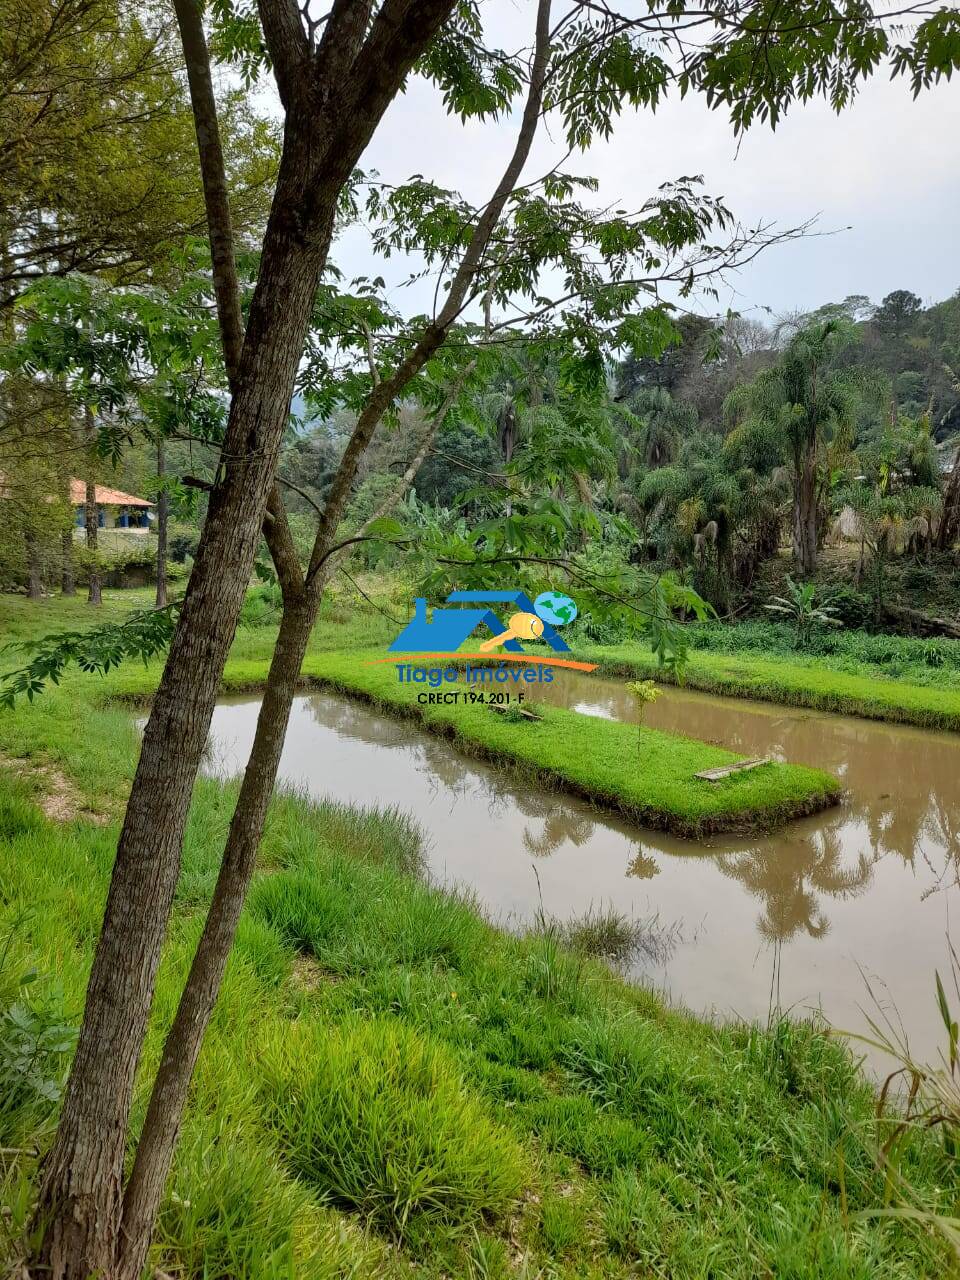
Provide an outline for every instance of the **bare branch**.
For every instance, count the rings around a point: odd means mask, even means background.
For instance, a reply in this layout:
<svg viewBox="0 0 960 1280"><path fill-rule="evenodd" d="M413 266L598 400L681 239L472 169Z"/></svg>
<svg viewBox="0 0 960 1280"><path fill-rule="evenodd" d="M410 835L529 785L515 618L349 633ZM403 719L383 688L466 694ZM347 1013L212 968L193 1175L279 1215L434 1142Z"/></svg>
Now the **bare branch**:
<svg viewBox="0 0 960 1280"><path fill-rule="evenodd" d="M236 268L232 223L216 102L213 87L209 55L198 0L173 0L183 46L196 133L210 244L214 288L226 370L231 392L235 387L243 341L243 330L239 283Z"/></svg>
<svg viewBox="0 0 960 1280"><path fill-rule="evenodd" d="M322 517L323 511L317 502L303 489L288 479L278 474L276 479L280 484L294 492L299 496L313 508L317 515Z"/></svg>

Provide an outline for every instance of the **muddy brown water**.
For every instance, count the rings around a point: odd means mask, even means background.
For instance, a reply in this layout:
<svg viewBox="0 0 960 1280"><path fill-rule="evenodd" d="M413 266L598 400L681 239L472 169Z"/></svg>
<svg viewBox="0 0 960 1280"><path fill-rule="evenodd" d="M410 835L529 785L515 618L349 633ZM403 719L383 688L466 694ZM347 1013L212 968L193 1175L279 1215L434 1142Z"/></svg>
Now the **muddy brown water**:
<svg viewBox="0 0 960 1280"><path fill-rule="evenodd" d="M511 926L533 919L540 902L553 917L568 918L609 902L640 919L653 918L668 946L635 962L634 974L695 1011L763 1020L774 1007L800 1014L817 1009L836 1027L862 1033L881 1009L902 1024L917 1055L933 1056L944 1039L935 1000L934 971L949 975L948 934L960 911L960 736L668 688L644 714L645 723L736 750L817 766L840 776L849 796L843 806L766 836L691 842L651 832L571 798L519 782L507 772L468 758L446 741L338 695L320 691L296 699L281 765L281 778L322 797L399 807L416 817L426 834L428 864L435 879L469 887L492 916ZM635 705L623 682L559 672L553 686L538 686L537 696L589 715L634 721ZM239 771L251 746L259 699L239 696L219 703L212 724L211 770L228 775ZM880 1055L863 1049L875 1071L887 1065Z"/></svg>

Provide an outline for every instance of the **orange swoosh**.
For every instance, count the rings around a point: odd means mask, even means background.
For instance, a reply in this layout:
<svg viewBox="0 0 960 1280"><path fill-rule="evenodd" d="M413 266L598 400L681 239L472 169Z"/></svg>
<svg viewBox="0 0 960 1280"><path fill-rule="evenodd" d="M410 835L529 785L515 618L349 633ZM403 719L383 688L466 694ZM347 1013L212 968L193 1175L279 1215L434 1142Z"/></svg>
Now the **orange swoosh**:
<svg viewBox="0 0 960 1280"><path fill-rule="evenodd" d="M486 662L497 661L508 661L569 668L589 672L596 669L596 664L556 658L545 658L532 655L505 653L492 657L489 652L462 653L439 653L419 653L409 655L407 661L412 665L413 661L428 659L445 659L449 661L457 661L470 658L480 658ZM390 657L365 661L364 665L391 663L395 664L402 659L404 655L398 654Z"/></svg>

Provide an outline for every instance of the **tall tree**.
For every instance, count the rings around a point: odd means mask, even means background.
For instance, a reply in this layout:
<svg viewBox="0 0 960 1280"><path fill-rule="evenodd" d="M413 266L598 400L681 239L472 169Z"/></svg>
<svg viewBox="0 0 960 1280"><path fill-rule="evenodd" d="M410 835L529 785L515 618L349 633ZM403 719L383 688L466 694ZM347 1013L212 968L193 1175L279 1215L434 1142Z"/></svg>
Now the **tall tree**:
<svg viewBox="0 0 960 1280"><path fill-rule="evenodd" d="M800 574L809 575L816 569L822 524L821 513L822 494L827 478L825 453L829 445L851 439L859 393L856 381L849 373L832 368L831 359L854 336L850 324L836 318L800 331L792 339L775 367L760 374L752 383L736 388L725 401L725 415L734 427L751 421L763 434L781 438L793 485L792 524L794 557Z"/></svg>
<svg viewBox="0 0 960 1280"><path fill-rule="evenodd" d="M88 603L98 608L102 603L102 580L98 552L99 511L96 496L96 483L97 457L96 453L97 433L93 408L88 403L83 410L84 423L83 428L86 458L84 492L84 522L88 579Z"/></svg>
<svg viewBox="0 0 960 1280"><path fill-rule="evenodd" d="M0 578L25 584L32 599L39 599L44 586L63 576L65 540L69 540L72 554L73 515L67 475L79 456L70 426L70 404L58 387L39 383L14 372L0 378Z"/></svg>
<svg viewBox="0 0 960 1280"><path fill-rule="evenodd" d="M166 4L153 0L0 0L0 309L9 305L38 278L78 271L108 273L115 280L141 279L157 272L186 237L204 232L204 209L197 178L192 119L178 64L175 26ZM224 125L228 136L228 164L233 194L246 226L256 227L265 215L265 189L275 170L276 147L268 129L236 95L225 99Z"/></svg>
<svg viewBox="0 0 960 1280"><path fill-rule="evenodd" d="M84 1018L54 1144L46 1162L36 1218L43 1238L35 1263L53 1277L86 1280L92 1272L118 1274L124 1155L134 1079L143 1043L161 948L178 875L185 818L223 668L256 551L316 288L328 254L340 194L382 115L454 6L454 0L386 0L374 15L370 4L336 1L320 27L306 28L294 0L260 0L263 33L285 112L283 152L244 339L236 312L227 321L225 351L232 398L221 463L183 609L149 720L122 830L105 915L88 987ZM223 169L218 120L209 118L209 64L197 0L176 0L187 71L195 104L198 146L214 149ZM207 190L211 246L229 235L229 220Z"/></svg>
<svg viewBox="0 0 960 1280"><path fill-rule="evenodd" d="M600 277L590 270L588 250L602 254L607 224L569 205L570 190L560 177L551 202L516 189L542 113L551 51L550 0L538 0L535 36L517 142L491 198L465 219L462 202L454 202L461 219L451 218L450 194L416 180L404 189L371 198L371 208L381 214L380 241L386 248L398 240L425 253L428 261L453 264L443 304L426 323L421 317L378 353L368 322L360 316L368 368L356 421L327 492L306 568L301 566L283 517L276 488L270 493L264 529L282 591L281 623L255 734L208 916L158 1072L123 1202L120 1273L136 1276L145 1256L183 1112L190 1078L219 987L253 868L304 654L328 580L350 546L368 535L405 493L477 360L474 356L455 362L449 384L437 386L429 423L394 491L355 534L343 539L338 532L351 491L378 425L396 401L421 381L470 303L481 303L485 314L482 339L491 337L493 299L527 295L536 299L538 313L543 311L543 290L535 287L541 272L558 259L579 264L584 308L589 315L605 295ZM621 223L614 256L617 264L645 260L646 246L660 235L663 248L681 246L687 201L681 193L677 208L661 201L661 222L648 218L633 229ZM238 312L235 280L231 280L230 245L223 224L220 313L226 349ZM204 163L209 203L216 204L224 186L217 166ZM535 204L542 222L537 234L523 236L530 204ZM559 247L550 218L571 220ZM488 252L499 238L515 246L512 254ZM508 234L500 224L510 205L515 205ZM335 327L329 338L341 344L346 336ZM578 336L587 337L581 316ZM623 280L613 286L623 295Z"/></svg>
<svg viewBox="0 0 960 1280"><path fill-rule="evenodd" d="M921 299L909 290L900 289L892 292L884 297L880 305L875 311L872 318L874 325L883 333L898 338L902 338L918 318L922 307Z"/></svg>

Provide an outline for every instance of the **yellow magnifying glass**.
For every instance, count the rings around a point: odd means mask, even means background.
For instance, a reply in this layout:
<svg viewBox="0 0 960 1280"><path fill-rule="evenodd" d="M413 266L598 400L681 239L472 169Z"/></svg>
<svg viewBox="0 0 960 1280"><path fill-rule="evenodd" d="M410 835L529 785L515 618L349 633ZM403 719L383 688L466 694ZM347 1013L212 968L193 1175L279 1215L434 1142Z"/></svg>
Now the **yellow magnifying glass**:
<svg viewBox="0 0 960 1280"><path fill-rule="evenodd" d="M534 639L543 636L544 622L535 614L527 612L518 612L510 617L507 630L495 636L480 644L479 652L489 652L512 639Z"/></svg>

